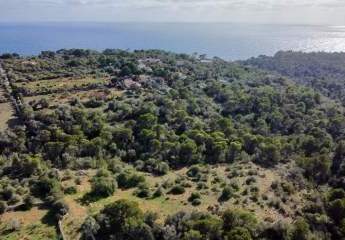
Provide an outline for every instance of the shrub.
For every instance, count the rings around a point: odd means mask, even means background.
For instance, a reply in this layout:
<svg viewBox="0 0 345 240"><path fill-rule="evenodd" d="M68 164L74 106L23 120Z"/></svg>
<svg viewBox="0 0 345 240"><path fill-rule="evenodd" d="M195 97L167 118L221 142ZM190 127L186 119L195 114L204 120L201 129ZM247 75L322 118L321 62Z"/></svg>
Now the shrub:
<svg viewBox="0 0 345 240"><path fill-rule="evenodd" d="M192 205L195 206L199 206L201 203L201 199L197 198L198 199L194 199L192 202Z"/></svg>
<svg viewBox="0 0 345 240"><path fill-rule="evenodd" d="M201 168L199 166L195 165L193 166L191 166L187 172L187 176L193 178L194 178L198 177L201 172Z"/></svg>
<svg viewBox="0 0 345 240"><path fill-rule="evenodd" d="M233 189L231 187L227 186L224 188L223 189L221 196L219 197L219 201L227 201L231 198L233 197Z"/></svg>
<svg viewBox="0 0 345 240"><path fill-rule="evenodd" d="M185 235L183 239L184 240L202 240L203 238L203 237L199 231L193 230L189 230Z"/></svg>
<svg viewBox="0 0 345 240"><path fill-rule="evenodd" d="M335 201L333 200L345 198L345 191L342 189L332 189L329 194L328 200L331 201Z"/></svg>
<svg viewBox="0 0 345 240"><path fill-rule="evenodd" d="M236 181L231 181L230 185L235 191L239 191L240 189L239 183Z"/></svg>
<svg viewBox="0 0 345 240"><path fill-rule="evenodd" d="M222 216L223 222L223 229L232 229L237 227L241 227L246 228L246 229L251 231L255 231L258 222L254 215L252 213L241 210L235 209L237 210L228 209L223 212Z"/></svg>
<svg viewBox="0 0 345 240"><path fill-rule="evenodd" d="M76 194L77 192L77 188L74 186L70 186L66 188L65 187L64 192L66 194Z"/></svg>
<svg viewBox="0 0 345 240"><path fill-rule="evenodd" d="M170 190L169 193L176 195L182 194L185 193L185 188L183 186L179 185L177 185L173 186Z"/></svg>
<svg viewBox="0 0 345 240"><path fill-rule="evenodd" d="M203 182L199 182L197 185L197 189L200 190L204 189L208 189L208 188L207 184Z"/></svg>
<svg viewBox="0 0 345 240"><path fill-rule="evenodd" d="M71 170L66 170L62 178L62 182L63 181L69 180L73 178L73 174Z"/></svg>
<svg viewBox="0 0 345 240"><path fill-rule="evenodd" d="M137 187L140 183L144 183L145 181L145 177L141 175L138 175L134 173L125 172L121 172L117 177L118 186L125 189Z"/></svg>
<svg viewBox="0 0 345 240"><path fill-rule="evenodd" d="M69 208L67 204L61 199L59 199L55 201L51 204L51 212L52 210L54 214L55 212L55 216L57 219L61 219L64 215L66 215L69 210Z"/></svg>
<svg viewBox="0 0 345 240"><path fill-rule="evenodd" d="M7 203L4 201L0 201L0 214L2 214L6 211L7 207Z"/></svg>
<svg viewBox="0 0 345 240"><path fill-rule="evenodd" d="M246 228L240 227L235 227L227 233L226 234L227 240L251 240L252 238L250 233Z"/></svg>
<svg viewBox="0 0 345 240"><path fill-rule="evenodd" d="M40 196L46 197L49 195L55 195L53 196L62 195L60 182L59 181L52 173L49 174L53 176L47 176L47 175L40 177L40 179L32 186L32 190L35 195L42 197Z"/></svg>
<svg viewBox="0 0 345 240"><path fill-rule="evenodd" d="M99 224L97 222L94 218L89 216L90 217L87 217L81 227L81 230L85 239L92 239L92 236L94 239L94 236L100 228Z"/></svg>
<svg viewBox="0 0 345 240"><path fill-rule="evenodd" d="M21 196L20 196L17 194L13 194L11 198L11 199L8 200L8 203L12 205L16 204L20 202L21 202L22 199Z"/></svg>
<svg viewBox="0 0 345 240"><path fill-rule="evenodd" d="M165 181L164 181L162 185L163 188L166 189L167 189L173 186L173 181L169 179Z"/></svg>
<svg viewBox="0 0 345 240"><path fill-rule="evenodd" d="M281 204L280 200L276 199L271 199L268 204L269 206L275 208L275 209L279 209L281 208Z"/></svg>
<svg viewBox="0 0 345 240"><path fill-rule="evenodd" d="M117 188L117 184L114 178L110 176L111 177L101 176L94 176L91 182L91 192L93 195L105 197L111 196L116 190Z"/></svg>
<svg viewBox="0 0 345 240"><path fill-rule="evenodd" d="M145 212L144 215L144 222L151 227L154 227L155 223L155 222L158 218L159 217L157 213L156 212L148 211L149 212Z"/></svg>
<svg viewBox="0 0 345 240"><path fill-rule="evenodd" d="M282 182L281 185L282 188L284 192L285 192L290 195L290 194L294 193L295 189L293 185L290 183L286 182Z"/></svg>
<svg viewBox="0 0 345 240"><path fill-rule="evenodd" d="M271 188L274 190L276 190L278 187L278 182L277 181L273 181L271 184Z"/></svg>
<svg viewBox="0 0 345 240"><path fill-rule="evenodd" d="M264 201L268 200L268 196L266 194L262 194L262 198Z"/></svg>
<svg viewBox="0 0 345 240"><path fill-rule="evenodd" d="M329 203L328 210L328 214L336 223L340 223L341 221L341 220L345 218L345 199L338 199Z"/></svg>
<svg viewBox="0 0 345 240"><path fill-rule="evenodd" d="M191 182L187 181L184 181L180 184L184 187L187 188L191 188L193 186Z"/></svg>
<svg viewBox="0 0 345 240"><path fill-rule="evenodd" d="M98 177L110 177L112 174L110 171L104 168L102 168L97 171L95 176Z"/></svg>
<svg viewBox="0 0 345 240"><path fill-rule="evenodd" d="M249 185L256 182L256 178L254 177L248 177L245 182L246 182L247 185Z"/></svg>
<svg viewBox="0 0 345 240"><path fill-rule="evenodd" d="M30 210L33 206L35 201L33 197L30 195L26 196L23 200L23 201L25 209Z"/></svg>
<svg viewBox="0 0 345 240"><path fill-rule="evenodd" d="M11 186L6 186L2 191L2 198L7 201L11 200L15 194L15 189Z"/></svg>
<svg viewBox="0 0 345 240"><path fill-rule="evenodd" d="M256 186L251 186L250 188L250 192L254 193L258 193L259 192L259 188Z"/></svg>
<svg viewBox="0 0 345 240"><path fill-rule="evenodd" d="M82 181L80 177L77 177L75 180L75 184L80 185L81 185Z"/></svg>
<svg viewBox="0 0 345 240"><path fill-rule="evenodd" d="M168 173L170 169L169 165L168 164L164 162L159 162L161 163L158 163L155 169L154 173L158 174L159 175L164 175Z"/></svg>
<svg viewBox="0 0 345 240"><path fill-rule="evenodd" d="M232 170L228 175L227 177L231 179L231 178L238 177L240 175L238 170Z"/></svg>
<svg viewBox="0 0 345 240"><path fill-rule="evenodd" d="M122 199L115 202L105 206L105 207L96 217L97 223L100 227L97 233L97 239L108 239L112 238L119 239L126 239L125 236L131 229L140 226L143 222L144 215L136 202L135 202Z"/></svg>
<svg viewBox="0 0 345 240"><path fill-rule="evenodd" d="M292 239L295 240L306 240L311 239L307 236L309 236L310 232L308 223L302 218L298 218L293 225L294 225L292 236Z"/></svg>
<svg viewBox="0 0 345 240"><path fill-rule="evenodd" d="M146 198L150 197L150 190L146 183L141 183L138 187L138 188L135 192L134 194L138 197L141 198Z"/></svg>
<svg viewBox="0 0 345 240"><path fill-rule="evenodd" d="M200 193L198 192L194 192L192 193L191 193L190 197L188 199L189 202L192 202L196 199L200 199L201 197Z"/></svg>
<svg viewBox="0 0 345 240"><path fill-rule="evenodd" d="M153 192L153 197L155 197L155 198L163 196L164 194L162 187L158 187L154 193Z"/></svg>

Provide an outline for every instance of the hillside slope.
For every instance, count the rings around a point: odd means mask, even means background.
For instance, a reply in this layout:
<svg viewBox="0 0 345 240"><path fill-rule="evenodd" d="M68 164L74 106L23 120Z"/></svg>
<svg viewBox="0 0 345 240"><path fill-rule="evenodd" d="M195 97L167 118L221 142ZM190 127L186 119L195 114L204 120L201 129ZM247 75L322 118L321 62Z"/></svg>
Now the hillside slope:
<svg viewBox="0 0 345 240"><path fill-rule="evenodd" d="M255 239L338 239L344 237L343 224L345 220L344 164L345 150L345 119L343 107L321 91L274 73L216 59L208 59L154 50L129 52L118 50L106 50L101 53L89 50L73 49L54 52L43 52L40 56L24 57L9 54L1 56L2 65L10 81L13 97L20 106L19 124L0 134L0 206L3 222L0 227L1 234L10 239L33 235L32 239L48 239L52 237L51 227L44 235L44 225L53 227L61 220L64 234L72 239ZM15 222L6 221L20 215L20 211L33 213ZM33 221L28 216L37 216Z"/></svg>
<svg viewBox="0 0 345 240"><path fill-rule="evenodd" d="M339 101L343 104L345 103L345 53L327 53L323 52L313 53L308 53L287 51L287 52L282 51L277 53L272 57L262 56L241 62L246 65L251 65L263 69L277 72L283 75L291 78L297 81L298 83L306 85L312 88L326 96Z"/></svg>

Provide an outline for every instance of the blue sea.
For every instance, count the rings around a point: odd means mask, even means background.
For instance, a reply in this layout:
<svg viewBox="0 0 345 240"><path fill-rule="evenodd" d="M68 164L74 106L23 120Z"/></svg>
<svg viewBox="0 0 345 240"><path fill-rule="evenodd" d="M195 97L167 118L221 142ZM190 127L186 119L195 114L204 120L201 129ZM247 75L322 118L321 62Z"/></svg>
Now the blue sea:
<svg viewBox="0 0 345 240"><path fill-rule="evenodd" d="M229 60L238 60L260 55L271 55L280 50L340 52L345 50L345 26L319 26L285 25L266 25L219 23L0 23L0 53L14 52L25 55L34 55L43 50L56 50L64 48L84 48L98 50L109 48L127 49L131 50L140 49L161 49L181 53L193 53L206 54L210 57L217 56Z"/></svg>

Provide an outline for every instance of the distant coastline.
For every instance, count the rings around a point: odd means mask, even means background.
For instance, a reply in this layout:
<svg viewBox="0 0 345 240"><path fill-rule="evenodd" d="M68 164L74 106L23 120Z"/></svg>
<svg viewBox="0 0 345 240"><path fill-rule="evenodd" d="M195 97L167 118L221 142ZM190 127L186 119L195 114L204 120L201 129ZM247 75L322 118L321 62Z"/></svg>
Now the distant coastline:
<svg viewBox="0 0 345 240"><path fill-rule="evenodd" d="M254 56L265 55L270 56L281 50L289 50L309 52L325 51L330 52L345 52L345 26L282 25L269 24L215 23L109 23L67 23L51 22L49 23L0 23L0 53L14 52L24 55L35 55L44 50L56 50L64 48L84 48L98 50L103 50L107 48L132 49L159 49L182 53L195 53L206 54L210 57L217 56L229 60L243 60Z"/></svg>

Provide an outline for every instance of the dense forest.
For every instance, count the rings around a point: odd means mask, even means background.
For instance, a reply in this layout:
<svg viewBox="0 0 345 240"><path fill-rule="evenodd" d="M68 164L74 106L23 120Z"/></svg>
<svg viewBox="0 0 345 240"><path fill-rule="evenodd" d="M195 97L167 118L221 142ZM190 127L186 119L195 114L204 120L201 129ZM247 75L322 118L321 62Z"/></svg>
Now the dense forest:
<svg viewBox="0 0 345 240"><path fill-rule="evenodd" d="M328 97L339 101L343 104L345 104L345 53L332 53L318 52L310 53L287 51L288 52L280 51L272 57L264 56L255 57L243 62L245 64L255 66L262 69L278 72L284 76L291 77L300 84L304 84L310 87Z"/></svg>
<svg viewBox="0 0 345 240"><path fill-rule="evenodd" d="M345 55L341 54L279 52L273 57L261 57L242 62L230 62L217 58L209 59L205 56L178 54L155 50L133 52L108 49L102 52L77 49L55 51L46 51L37 56L25 57L13 53L0 56L2 75L2 99L13 107L14 115L0 134L0 234L6 239L20 239L23 235L31 239L71 239L214 240L284 239L289 240L330 239L345 239L345 118L344 113ZM32 217L43 213L40 223L33 225ZM29 213L31 224L16 218ZM45 226L52 226L52 232L42 232Z"/></svg>

